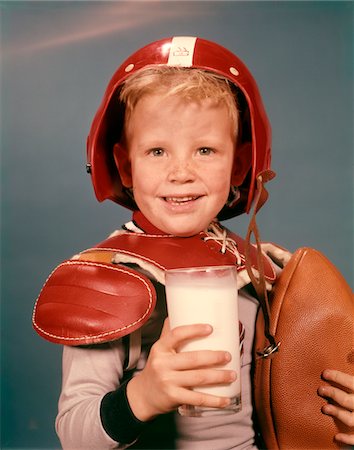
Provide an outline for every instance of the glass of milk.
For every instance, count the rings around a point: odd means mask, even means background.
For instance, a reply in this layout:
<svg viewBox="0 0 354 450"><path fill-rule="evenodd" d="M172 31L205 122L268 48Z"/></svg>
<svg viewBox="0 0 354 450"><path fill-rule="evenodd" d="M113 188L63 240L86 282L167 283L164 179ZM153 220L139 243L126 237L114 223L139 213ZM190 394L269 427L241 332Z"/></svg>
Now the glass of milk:
<svg viewBox="0 0 354 450"><path fill-rule="evenodd" d="M200 416L220 414L228 414L240 411L242 406L241 401L240 366L240 350L238 308L237 273L235 266L217 266L213 267L205 267L170 270L166 272L165 284L168 313L171 328L183 325L206 323L213 327L213 331L209 336L190 340L179 351L214 350L228 351L232 357L230 362L219 368L237 371L237 381L222 385L197 387L193 390L214 395L227 397L231 398L231 404L225 408L219 408L201 407L189 405L182 405L179 409L180 414L186 416Z"/></svg>

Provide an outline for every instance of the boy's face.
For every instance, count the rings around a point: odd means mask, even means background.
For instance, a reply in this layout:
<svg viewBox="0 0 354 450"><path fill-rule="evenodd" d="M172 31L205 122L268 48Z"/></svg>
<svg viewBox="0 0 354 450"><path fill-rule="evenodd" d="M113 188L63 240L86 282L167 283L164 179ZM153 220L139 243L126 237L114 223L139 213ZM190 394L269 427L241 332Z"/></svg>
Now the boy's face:
<svg viewBox="0 0 354 450"><path fill-rule="evenodd" d="M224 105L216 105L207 100L200 102L189 102L173 96L163 99L158 95L147 95L139 100L131 115L126 131L126 140L127 150L120 149L115 155L123 183L127 187L133 187L134 197L139 209L151 223L164 232L179 236L191 236L205 229L224 206L229 194L234 157L235 132L232 128L232 122Z"/></svg>

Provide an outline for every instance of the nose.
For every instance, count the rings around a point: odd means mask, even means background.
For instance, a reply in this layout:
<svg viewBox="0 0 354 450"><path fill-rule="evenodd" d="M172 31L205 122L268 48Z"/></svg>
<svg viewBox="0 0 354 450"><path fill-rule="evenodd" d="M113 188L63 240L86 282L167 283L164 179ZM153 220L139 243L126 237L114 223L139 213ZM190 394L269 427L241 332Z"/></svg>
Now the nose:
<svg viewBox="0 0 354 450"><path fill-rule="evenodd" d="M194 181L196 177L195 172L192 161L191 162L189 158L183 157L175 158L171 161L168 171L168 180L173 183L189 183Z"/></svg>

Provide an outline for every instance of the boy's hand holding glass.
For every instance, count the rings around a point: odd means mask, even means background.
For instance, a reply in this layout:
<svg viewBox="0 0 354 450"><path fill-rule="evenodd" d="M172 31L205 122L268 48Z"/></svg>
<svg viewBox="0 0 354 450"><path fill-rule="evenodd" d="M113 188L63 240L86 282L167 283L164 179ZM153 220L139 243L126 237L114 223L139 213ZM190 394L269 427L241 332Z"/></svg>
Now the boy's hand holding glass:
<svg viewBox="0 0 354 450"><path fill-rule="evenodd" d="M233 371L220 369L220 366L227 364L232 357L228 352L222 351L203 350L178 353L179 348L191 340L208 336L212 333L212 326L205 324L197 324L177 327L171 330L168 319L166 319L160 338L152 347L146 365L140 374L130 380L127 387L127 396L132 411L137 418L142 421L150 420L156 416L176 409L183 404L213 408L224 408L230 404L230 399L193 391L191 388L199 386L220 385L232 383L238 375Z"/></svg>

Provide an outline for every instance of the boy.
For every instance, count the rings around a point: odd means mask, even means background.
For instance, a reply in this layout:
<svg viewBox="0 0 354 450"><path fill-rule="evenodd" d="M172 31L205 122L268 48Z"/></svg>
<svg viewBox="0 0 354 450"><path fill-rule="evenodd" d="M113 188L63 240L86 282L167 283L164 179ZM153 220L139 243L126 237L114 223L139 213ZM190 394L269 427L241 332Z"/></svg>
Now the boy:
<svg viewBox="0 0 354 450"><path fill-rule="evenodd" d="M127 266L153 282L157 297L156 307L124 322L120 328L96 335L88 342L83 331L81 337L59 336L40 324L38 303L33 322L38 332L54 341L68 343L70 339L92 345L63 347L63 384L56 426L63 448L166 448L206 449L257 448L256 435L253 427L250 370L257 302L247 287L249 283L242 253L237 251L236 237L223 229L216 219L224 219L249 211L256 194L256 178L268 171L270 162L270 127L254 80L241 61L225 49L205 40L193 38L172 38L152 43L131 56L113 76L102 104L94 120L88 140L88 166L98 200L109 198L135 211L132 220L94 251L85 251L69 264L84 261L80 269L97 271L106 268L96 256L108 254L109 260ZM222 369L231 356L222 350L178 353L178 349L185 341L210 334L213 330L206 323L169 329L160 268L184 259L186 265L207 261L211 254L222 264L225 258L233 258L238 266L239 284L240 319L245 330L242 374ZM229 383L242 376L242 411L236 414L192 418L179 416L173 412L182 404L221 408L229 404L230 399L198 393L190 389L197 386ZM335 400L340 406L326 405L324 411L350 426L353 420L353 391L347 392L353 382L352 376L328 369L323 375L328 380L335 380L343 390L322 386L319 394ZM271 285L275 280L277 269L264 258L266 282ZM68 319L80 330L85 320L91 328L94 321L74 313ZM342 434L335 436L339 442L353 443L353 436ZM111 290L101 277L98 282L104 283L98 294ZM290 255L278 249L278 257L286 260ZM90 279L90 289L96 289L95 278ZM133 334L121 332L130 326ZM154 248L146 250L151 239Z"/></svg>

